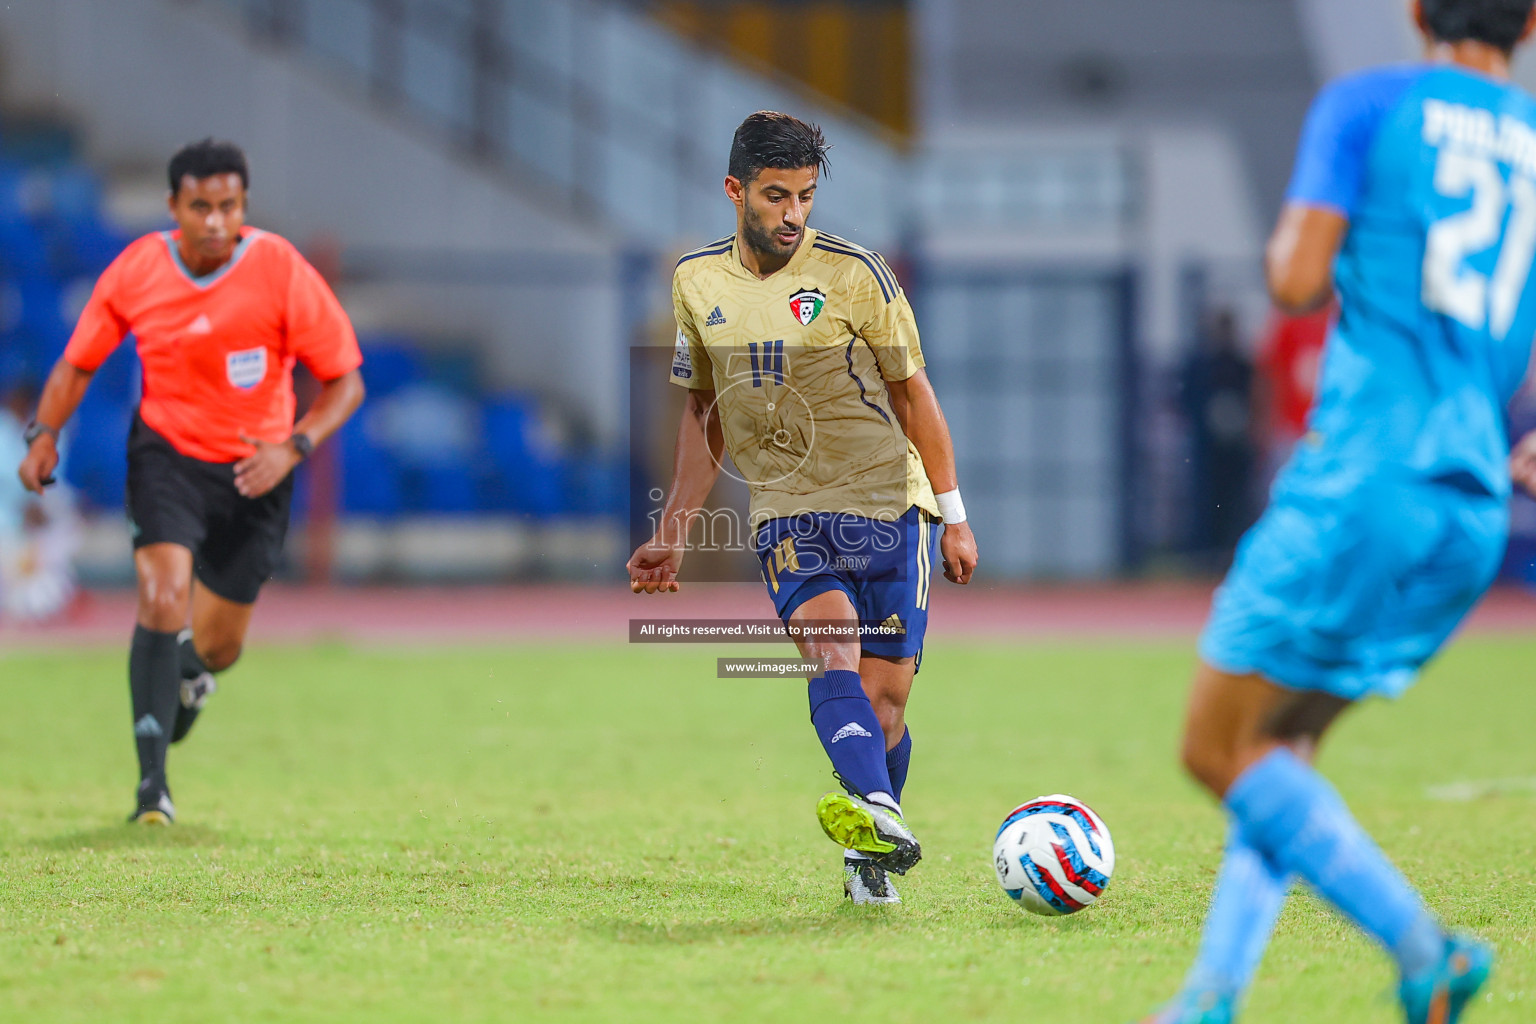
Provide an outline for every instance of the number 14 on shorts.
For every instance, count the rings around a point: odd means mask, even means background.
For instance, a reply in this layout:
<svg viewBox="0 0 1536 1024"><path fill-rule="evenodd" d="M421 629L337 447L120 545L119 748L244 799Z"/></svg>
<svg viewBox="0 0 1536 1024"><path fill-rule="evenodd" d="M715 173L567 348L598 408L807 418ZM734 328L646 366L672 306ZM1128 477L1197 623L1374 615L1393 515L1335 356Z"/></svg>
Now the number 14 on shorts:
<svg viewBox="0 0 1536 1024"><path fill-rule="evenodd" d="M786 570L792 573L798 572L800 568L798 555L796 551L793 537L786 537L780 543L770 550L765 558L765 574L774 592L778 592L779 584L778 574Z"/></svg>

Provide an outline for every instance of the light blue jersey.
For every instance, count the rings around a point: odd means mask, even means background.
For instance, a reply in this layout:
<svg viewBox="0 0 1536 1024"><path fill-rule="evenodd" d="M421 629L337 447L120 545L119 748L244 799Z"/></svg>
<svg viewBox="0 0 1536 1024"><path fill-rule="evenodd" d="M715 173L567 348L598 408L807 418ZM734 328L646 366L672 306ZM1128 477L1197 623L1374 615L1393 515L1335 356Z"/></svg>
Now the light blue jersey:
<svg viewBox="0 0 1536 1024"><path fill-rule="evenodd" d="M1506 540L1510 488L1506 406L1526 375L1536 323L1530 275L1536 250L1536 102L1513 86L1456 67L1418 65L1377 69L1338 81L1320 93L1304 130L1288 201L1337 210L1350 221L1334 273L1342 315L1328 342L1310 432L1277 480L1268 511L1244 539L1200 642L1202 657L1217 668L1349 698L1401 692L1445 641L1493 580Z"/></svg>
<svg viewBox="0 0 1536 1024"><path fill-rule="evenodd" d="M1317 100L1305 130L1289 201L1338 209L1351 222L1334 274L1342 313L1326 352L1309 443L1328 458L1302 461L1324 472L1354 466L1365 472L1398 466L1417 478L1444 479L1506 497L1510 491L1506 407L1527 373L1536 318L1530 281L1536 246L1536 101L1513 85L1450 66L1401 66L1364 72L1332 84Z"/></svg>

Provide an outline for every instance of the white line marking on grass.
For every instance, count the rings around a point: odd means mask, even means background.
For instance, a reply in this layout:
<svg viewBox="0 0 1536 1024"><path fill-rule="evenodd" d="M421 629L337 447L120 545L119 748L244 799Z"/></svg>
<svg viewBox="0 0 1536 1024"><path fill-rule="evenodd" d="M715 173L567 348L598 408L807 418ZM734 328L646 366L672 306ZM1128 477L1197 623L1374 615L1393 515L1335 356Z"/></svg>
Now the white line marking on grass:
<svg viewBox="0 0 1536 1024"><path fill-rule="evenodd" d="M1488 797L1518 795L1536 795L1536 776L1498 779L1462 781L1427 787L1426 794L1429 799L1448 802L1467 802Z"/></svg>

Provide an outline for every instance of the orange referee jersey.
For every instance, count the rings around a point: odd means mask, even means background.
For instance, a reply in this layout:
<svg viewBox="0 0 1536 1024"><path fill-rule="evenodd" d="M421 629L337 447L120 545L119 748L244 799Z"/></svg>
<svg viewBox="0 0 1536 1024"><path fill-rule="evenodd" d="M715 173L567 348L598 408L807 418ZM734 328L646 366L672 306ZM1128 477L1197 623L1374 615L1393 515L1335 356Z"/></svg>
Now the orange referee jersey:
<svg viewBox="0 0 1536 1024"><path fill-rule="evenodd" d="M192 277L179 256L179 230L149 234L130 244L101 275L63 355L70 365L94 372L131 331L143 366L142 419L184 455L204 461L228 463L250 454L253 448L239 440L240 435L277 443L291 435L295 412L292 372L296 360L325 382L359 368L362 358L351 323L327 284L285 238L246 226L229 262L203 278Z"/></svg>

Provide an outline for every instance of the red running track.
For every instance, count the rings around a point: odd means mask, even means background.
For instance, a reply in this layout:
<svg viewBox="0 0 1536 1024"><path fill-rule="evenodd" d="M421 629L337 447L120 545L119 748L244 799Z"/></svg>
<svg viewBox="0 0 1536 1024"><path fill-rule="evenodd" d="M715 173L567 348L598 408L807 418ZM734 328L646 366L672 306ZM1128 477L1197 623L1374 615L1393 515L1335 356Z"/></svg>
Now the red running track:
<svg viewBox="0 0 1536 1024"><path fill-rule="evenodd" d="M563 585L449 588L431 587L310 587L274 584L265 591L253 616L252 642L299 643L326 641L378 644L532 641L625 642L630 618L772 619L772 608L760 586L740 584L685 584L681 594L644 596L631 594L622 581L609 587ZM1003 588L956 587L936 579L932 597L930 636L998 639L1193 638L1204 619L1211 591L1207 584L1171 583ZM124 645L133 625L134 596L129 591L87 593L63 621L33 627L0 623L0 648ZM1497 589L1476 610L1468 628L1479 633L1536 634L1536 595L1516 589Z"/></svg>

